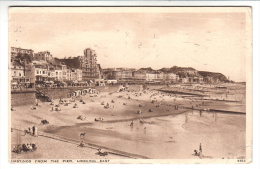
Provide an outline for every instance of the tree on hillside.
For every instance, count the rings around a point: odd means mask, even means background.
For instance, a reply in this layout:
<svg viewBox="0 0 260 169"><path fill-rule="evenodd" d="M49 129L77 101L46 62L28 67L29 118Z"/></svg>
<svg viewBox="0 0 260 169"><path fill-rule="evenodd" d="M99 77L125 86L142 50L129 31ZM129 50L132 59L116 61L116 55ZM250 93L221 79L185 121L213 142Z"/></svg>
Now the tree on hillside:
<svg viewBox="0 0 260 169"><path fill-rule="evenodd" d="M32 61L32 60L31 56L26 53L22 54L24 53L18 53L16 57L14 58L22 64L22 62L27 62L27 63Z"/></svg>

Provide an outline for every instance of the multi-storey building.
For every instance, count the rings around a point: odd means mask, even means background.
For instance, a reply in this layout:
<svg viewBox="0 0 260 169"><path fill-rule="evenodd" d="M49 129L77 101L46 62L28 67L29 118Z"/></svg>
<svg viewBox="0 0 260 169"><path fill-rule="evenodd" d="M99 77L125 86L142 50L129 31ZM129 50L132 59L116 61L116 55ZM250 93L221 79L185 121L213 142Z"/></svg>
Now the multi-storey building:
<svg viewBox="0 0 260 169"><path fill-rule="evenodd" d="M103 78L106 80L116 80L114 79L113 78L113 71L117 70L115 69L117 68L105 68L107 69L103 69Z"/></svg>
<svg viewBox="0 0 260 169"><path fill-rule="evenodd" d="M148 82L152 82L157 81L157 73L146 73L146 81Z"/></svg>
<svg viewBox="0 0 260 169"><path fill-rule="evenodd" d="M133 74L133 79L135 83L145 83L146 81L146 73L142 71L134 71Z"/></svg>
<svg viewBox="0 0 260 169"><path fill-rule="evenodd" d="M11 58L12 58L16 57L19 53L22 54L28 54L32 58L34 54L34 51L31 49L24 49L15 47L11 47L11 52L10 50L11 54Z"/></svg>
<svg viewBox="0 0 260 169"><path fill-rule="evenodd" d="M80 69L76 69L76 73L77 77L76 79L78 82L82 81L82 70Z"/></svg>
<svg viewBox="0 0 260 169"><path fill-rule="evenodd" d="M48 65L48 72L47 70L48 76L48 81L54 81L56 79L55 68L56 67Z"/></svg>
<svg viewBox="0 0 260 169"><path fill-rule="evenodd" d="M21 88L34 88L35 81L35 77L34 70L32 66L29 67L30 69L27 68L26 71L26 77L25 74L25 70L24 66L19 63L20 62L13 61L11 64L11 85L12 89Z"/></svg>
<svg viewBox="0 0 260 169"><path fill-rule="evenodd" d="M18 62L17 61L13 61L12 63L11 61L11 76L14 77L24 77L24 66Z"/></svg>
<svg viewBox="0 0 260 169"><path fill-rule="evenodd" d="M62 69L61 66L56 66L55 69L55 80L58 81L63 81Z"/></svg>
<svg viewBox="0 0 260 169"><path fill-rule="evenodd" d="M72 79L72 71L69 67L68 69L67 67L66 72L67 70L66 75L67 75L66 78L67 81L71 81Z"/></svg>
<svg viewBox="0 0 260 169"><path fill-rule="evenodd" d="M178 81L178 75L177 75L173 73L164 73L164 82L169 83L173 83Z"/></svg>
<svg viewBox="0 0 260 169"><path fill-rule="evenodd" d="M35 71L36 83L40 84L44 82L44 81L48 81L48 68L46 64L42 63L38 63L34 62Z"/></svg>
<svg viewBox="0 0 260 169"><path fill-rule="evenodd" d="M67 79L67 66L65 65L61 65L62 69L62 81L66 81Z"/></svg>
<svg viewBox="0 0 260 169"><path fill-rule="evenodd" d="M86 63L86 68L84 64L82 71L82 77L83 81L87 81L90 80L94 81L95 79L99 79L100 73L99 68L97 62L97 57L95 51L89 48L85 49L84 51L83 64Z"/></svg>
<svg viewBox="0 0 260 169"><path fill-rule="evenodd" d="M11 59L11 67L12 85L16 85L15 84L20 86L33 88L34 87L35 79L34 71L30 62L31 59L33 55L33 50L29 49L25 49L13 47L12 46L10 51ZM19 58L15 58L19 55L22 56Z"/></svg>
<svg viewBox="0 0 260 169"><path fill-rule="evenodd" d="M35 53L33 59L34 60L40 61L41 60L48 61L52 61L53 59L53 57L49 51L43 51L41 52Z"/></svg>

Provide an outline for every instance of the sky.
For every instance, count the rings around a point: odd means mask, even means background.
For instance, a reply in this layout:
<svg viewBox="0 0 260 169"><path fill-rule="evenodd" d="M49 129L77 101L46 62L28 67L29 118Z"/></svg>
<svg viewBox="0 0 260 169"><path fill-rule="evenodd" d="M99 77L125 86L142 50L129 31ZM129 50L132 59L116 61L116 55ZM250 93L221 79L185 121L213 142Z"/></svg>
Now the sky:
<svg viewBox="0 0 260 169"><path fill-rule="evenodd" d="M87 8L81 10L73 9L56 10L58 8L49 8L47 11L42 8L26 8L22 9L18 7L9 9L9 46L32 49L36 52L48 50L55 57L61 58L72 56L82 56L84 48L91 48L96 51L98 63L100 63L102 68L123 67L133 68L150 67L157 69L165 67L179 66L184 67L192 67L198 70L205 71L219 72L236 81L246 81L246 69L245 64L249 46L249 42L248 33L246 28L247 22L247 18L244 12L238 11L236 12L227 10L218 12L217 10L189 10L176 10L176 8L171 8L166 10L153 8L153 10L142 9L137 11L111 9L95 10Z"/></svg>

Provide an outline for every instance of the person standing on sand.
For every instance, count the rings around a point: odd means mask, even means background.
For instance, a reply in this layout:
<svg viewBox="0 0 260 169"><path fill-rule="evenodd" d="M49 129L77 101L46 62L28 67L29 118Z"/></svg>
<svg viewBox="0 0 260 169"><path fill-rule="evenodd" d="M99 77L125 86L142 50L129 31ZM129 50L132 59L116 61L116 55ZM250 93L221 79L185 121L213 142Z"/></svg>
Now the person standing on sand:
<svg viewBox="0 0 260 169"><path fill-rule="evenodd" d="M35 133L35 126L33 126L32 129L32 134L34 137Z"/></svg>
<svg viewBox="0 0 260 169"><path fill-rule="evenodd" d="M200 155L202 155L202 147L201 142L199 147Z"/></svg>
<svg viewBox="0 0 260 169"><path fill-rule="evenodd" d="M31 127L28 128L28 133L31 133Z"/></svg>
<svg viewBox="0 0 260 169"><path fill-rule="evenodd" d="M130 124L131 127L133 127L133 119Z"/></svg>
<svg viewBox="0 0 260 169"><path fill-rule="evenodd" d="M39 136L38 135L37 131L37 127L35 127L35 137Z"/></svg>

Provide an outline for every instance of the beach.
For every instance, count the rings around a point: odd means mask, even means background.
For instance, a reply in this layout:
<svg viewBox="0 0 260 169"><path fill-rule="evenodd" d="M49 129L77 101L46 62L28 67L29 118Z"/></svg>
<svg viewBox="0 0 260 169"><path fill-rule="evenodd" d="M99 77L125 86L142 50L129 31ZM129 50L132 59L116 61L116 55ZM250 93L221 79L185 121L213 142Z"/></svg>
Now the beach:
<svg viewBox="0 0 260 169"><path fill-rule="evenodd" d="M63 104L60 105L61 111L51 111L52 107L59 103L59 99L53 100L54 105L52 105L48 102L40 102L36 110L32 110L30 105L15 107L15 111L11 111L11 127L18 130L11 131L11 139L12 147L17 144L34 142L37 146L37 151L19 154L11 153L11 159L86 159L84 158L93 159L105 158L110 159L133 158L172 159L192 159L201 157L193 155L195 149L198 150L201 143L203 158L218 159L236 158L245 156L246 140L246 122L245 101L243 99L243 94L230 90L228 95L226 90L208 88L200 89L199 93L212 96L208 97L197 96L199 91L189 91L195 95L179 94L175 94L171 92L176 90L176 86L164 88L156 86L150 86L149 89L143 90L135 86L129 86L128 90L120 92L116 90L110 91L102 91L98 94L87 94L84 96L80 96L66 106ZM40 136L35 137L28 134L24 136L23 130L36 125ZM101 156L96 154L98 148L110 152L107 156ZM80 141L86 142L86 147L78 147ZM41 124L41 120L46 120L50 123L45 125ZM188 88L177 89L187 93ZM78 108L73 108L76 102ZM109 103L108 108L103 107ZM210 111L210 109L218 110L220 111ZM86 133L82 137L81 133ZM222 100L226 96L226 100ZM81 115L81 119L77 118Z"/></svg>

